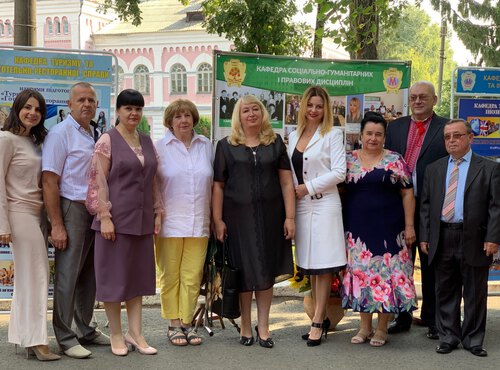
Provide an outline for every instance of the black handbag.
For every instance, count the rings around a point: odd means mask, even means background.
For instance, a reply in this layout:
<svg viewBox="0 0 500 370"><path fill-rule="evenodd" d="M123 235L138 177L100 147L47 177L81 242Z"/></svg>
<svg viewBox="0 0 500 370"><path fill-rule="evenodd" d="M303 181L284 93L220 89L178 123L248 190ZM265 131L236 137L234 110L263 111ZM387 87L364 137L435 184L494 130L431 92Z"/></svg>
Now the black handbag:
<svg viewBox="0 0 500 370"><path fill-rule="evenodd" d="M211 299L210 305L211 311L217 314L218 316L230 319L237 319L240 315L239 293L238 289L239 279L239 269L232 267L229 262L227 241L222 242L217 241L217 252L214 257L213 267L215 268L215 273L209 290Z"/></svg>

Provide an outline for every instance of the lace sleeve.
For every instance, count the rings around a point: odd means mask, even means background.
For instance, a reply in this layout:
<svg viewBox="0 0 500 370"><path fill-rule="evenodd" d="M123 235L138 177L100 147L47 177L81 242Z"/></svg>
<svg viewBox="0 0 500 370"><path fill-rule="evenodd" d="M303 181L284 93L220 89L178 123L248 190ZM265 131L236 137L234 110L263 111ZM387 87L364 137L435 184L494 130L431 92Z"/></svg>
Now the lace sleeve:
<svg viewBox="0 0 500 370"><path fill-rule="evenodd" d="M104 217L111 217L110 211L112 206L109 200L109 190L107 181L111 164L111 144L109 135L103 134L96 144L92 159L88 182L88 189L86 201L86 206L90 214L96 215L98 220L100 220Z"/></svg>

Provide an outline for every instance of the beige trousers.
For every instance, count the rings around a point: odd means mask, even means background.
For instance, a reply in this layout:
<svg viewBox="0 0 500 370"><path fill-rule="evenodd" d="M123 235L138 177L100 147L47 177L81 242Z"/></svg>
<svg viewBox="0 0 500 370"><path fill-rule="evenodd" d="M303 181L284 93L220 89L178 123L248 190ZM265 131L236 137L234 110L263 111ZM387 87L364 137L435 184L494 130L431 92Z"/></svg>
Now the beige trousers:
<svg viewBox="0 0 500 370"><path fill-rule="evenodd" d="M47 309L49 274L49 267L46 243L40 228L40 216L35 214L9 211L9 220L12 234L12 246L14 265L14 293L11 305L11 312L8 333L8 341L23 347L28 347L48 344L47 327Z"/></svg>
<svg viewBox="0 0 500 370"><path fill-rule="evenodd" d="M155 240L155 249L156 261L160 276L160 292L162 317L166 319L181 319L183 323L189 323L192 321L199 294L208 242L208 237L194 238L163 238L157 237Z"/></svg>

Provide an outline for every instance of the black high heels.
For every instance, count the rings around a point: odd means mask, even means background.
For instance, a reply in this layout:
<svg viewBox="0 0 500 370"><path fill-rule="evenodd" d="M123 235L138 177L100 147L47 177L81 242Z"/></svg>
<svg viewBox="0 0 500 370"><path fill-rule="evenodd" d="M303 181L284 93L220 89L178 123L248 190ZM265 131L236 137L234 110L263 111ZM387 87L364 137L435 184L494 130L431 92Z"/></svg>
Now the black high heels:
<svg viewBox="0 0 500 370"><path fill-rule="evenodd" d="M327 317L323 322L323 329L326 328L327 332L331 324L330 319ZM300 337L304 340L308 340L309 338L309 333L305 333L307 334L304 334ZM326 339L326 336L325 337Z"/></svg>
<svg viewBox="0 0 500 370"><path fill-rule="evenodd" d="M257 338L260 346L266 348L273 348L274 344L274 343L271 337L268 338L264 340L265 339L260 338L260 336L258 330L258 326L255 326L255 330L257 334Z"/></svg>
<svg viewBox="0 0 500 370"><path fill-rule="evenodd" d="M316 328L321 328L322 332L319 338L317 339L312 339L308 338L306 343L308 347L312 347L320 345L322 340L322 338L323 334L326 340L328 332L329 324L329 319L328 322L328 327L325 322L326 321L325 319L323 323L316 323L312 322L311 327Z"/></svg>
<svg viewBox="0 0 500 370"><path fill-rule="evenodd" d="M254 344L254 337L247 337L241 336L243 337L240 337L239 343L245 346L250 346Z"/></svg>

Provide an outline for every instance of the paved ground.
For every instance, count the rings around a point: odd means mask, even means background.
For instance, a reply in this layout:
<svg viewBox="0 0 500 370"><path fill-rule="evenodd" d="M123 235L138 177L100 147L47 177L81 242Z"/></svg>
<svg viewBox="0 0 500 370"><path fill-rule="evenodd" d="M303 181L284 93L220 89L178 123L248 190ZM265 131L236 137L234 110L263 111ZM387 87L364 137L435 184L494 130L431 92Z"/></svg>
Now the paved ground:
<svg viewBox="0 0 500 370"><path fill-rule="evenodd" d="M144 356L134 352L123 358L113 357L108 347L88 347L93 353L91 358L84 360L77 360L66 357L53 363L41 363L34 359L28 360L20 353L16 355L14 346L6 342L9 314L0 314L0 369L87 369L91 370L106 369L261 369L461 369L498 369L500 362L500 297L489 297L489 312L485 345L490 356L479 359L463 349L459 349L448 355L438 355L434 350L437 342L425 338L426 329L414 326L409 333L390 336L387 345L381 348L371 348L368 344L356 345L350 344L350 337L355 334L358 323L358 315L350 313L342 320L336 331L330 334L327 340L318 347L308 348L299 336L306 332L309 322L303 311L302 301L296 297L275 297L273 304L271 318L271 331L277 345L272 349L266 349L259 346L243 347L238 342L238 332L233 328L228 326L223 330L217 322L214 326L214 336L210 337L202 330L206 341L202 346L175 347L166 343L166 323L160 316L160 309L156 304L144 308L144 322L145 334L150 344L158 348L159 352L157 356ZM106 320L103 310L96 310L98 325L103 326ZM51 336L51 347L55 350L57 345ZM54 335L49 323L50 335Z"/></svg>

